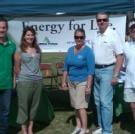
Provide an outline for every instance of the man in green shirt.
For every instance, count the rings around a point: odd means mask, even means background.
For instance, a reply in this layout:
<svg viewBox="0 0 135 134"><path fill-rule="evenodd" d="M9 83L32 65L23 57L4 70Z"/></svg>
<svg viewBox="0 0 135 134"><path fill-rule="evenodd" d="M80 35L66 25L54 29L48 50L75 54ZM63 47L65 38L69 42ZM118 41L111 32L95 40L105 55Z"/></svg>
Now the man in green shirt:
<svg viewBox="0 0 135 134"><path fill-rule="evenodd" d="M8 123L8 118L10 105L11 91L12 87L13 89L13 64L14 54L16 49L16 45L10 40L9 40L7 36L8 24L6 19L4 18L0 18L0 134L5 134L7 133Z"/></svg>

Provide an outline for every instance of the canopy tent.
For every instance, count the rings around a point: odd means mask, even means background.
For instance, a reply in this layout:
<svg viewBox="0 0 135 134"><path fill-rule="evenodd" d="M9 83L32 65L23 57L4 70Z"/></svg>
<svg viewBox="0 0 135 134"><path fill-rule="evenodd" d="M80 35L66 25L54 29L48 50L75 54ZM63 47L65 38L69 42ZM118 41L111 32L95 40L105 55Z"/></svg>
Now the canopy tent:
<svg viewBox="0 0 135 134"><path fill-rule="evenodd" d="M11 16L23 16L34 15L32 16L41 15L54 15L59 12L62 13L78 15L83 14L93 14L100 11L107 11L113 13L121 13L135 10L135 1L133 0L19 0L1 0L0 5L0 15Z"/></svg>

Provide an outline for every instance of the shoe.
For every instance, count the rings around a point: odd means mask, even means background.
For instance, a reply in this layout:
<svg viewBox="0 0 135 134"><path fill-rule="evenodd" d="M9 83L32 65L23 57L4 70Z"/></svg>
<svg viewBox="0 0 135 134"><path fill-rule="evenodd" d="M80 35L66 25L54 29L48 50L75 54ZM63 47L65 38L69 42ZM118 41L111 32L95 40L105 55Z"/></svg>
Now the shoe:
<svg viewBox="0 0 135 134"><path fill-rule="evenodd" d="M87 134L91 134L91 133L90 129L86 129L85 133Z"/></svg>
<svg viewBox="0 0 135 134"><path fill-rule="evenodd" d="M81 132L80 130L79 134L90 134L90 130L88 129L82 129L81 127Z"/></svg>
<svg viewBox="0 0 135 134"><path fill-rule="evenodd" d="M72 133L70 134L79 134L81 130L81 128L76 127Z"/></svg>
<svg viewBox="0 0 135 134"><path fill-rule="evenodd" d="M102 128L98 128L94 131L93 132L92 134L102 134Z"/></svg>
<svg viewBox="0 0 135 134"><path fill-rule="evenodd" d="M80 132L78 133L81 134L85 134L86 130L81 128Z"/></svg>

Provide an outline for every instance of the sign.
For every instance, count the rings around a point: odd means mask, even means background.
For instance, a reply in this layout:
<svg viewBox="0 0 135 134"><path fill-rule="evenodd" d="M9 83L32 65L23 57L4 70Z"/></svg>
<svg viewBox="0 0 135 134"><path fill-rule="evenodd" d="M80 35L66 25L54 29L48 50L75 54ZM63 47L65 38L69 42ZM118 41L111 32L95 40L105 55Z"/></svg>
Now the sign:
<svg viewBox="0 0 135 134"><path fill-rule="evenodd" d="M9 21L9 34L18 46L20 45L20 41L22 33L24 27L29 26L34 26L32 27L36 30L37 36L37 40L39 44L42 51L43 52L67 52L68 48L74 45L75 44L74 39L74 33L75 29L79 28L83 28L85 30L86 34L86 44L89 45L91 44L91 40L93 37L95 31L96 33L97 28L96 19L95 21L95 16L75 16L69 17L35 17L13 18L15 19ZM117 30L121 37L124 42L125 38L126 20L126 16L122 15L120 16L110 16L110 24L109 24L112 28Z"/></svg>

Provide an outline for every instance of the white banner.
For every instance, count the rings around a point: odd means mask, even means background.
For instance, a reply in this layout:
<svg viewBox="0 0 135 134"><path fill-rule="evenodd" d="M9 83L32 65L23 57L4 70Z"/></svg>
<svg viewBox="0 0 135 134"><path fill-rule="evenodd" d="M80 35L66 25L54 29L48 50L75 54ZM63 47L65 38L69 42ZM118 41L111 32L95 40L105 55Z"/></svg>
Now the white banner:
<svg viewBox="0 0 135 134"><path fill-rule="evenodd" d="M42 51L43 52L66 52L68 48L74 45L74 30L78 28L78 27L83 28L85 29L86 35L86 42L88 46L90 43L90 41L93 37L95 30L96 32L97 27L96 23L95 16L85 16L77 17L79 16L74 16L72 17L38 17L20 18L16 18L10 21L9 22L9 33L11 37L16 43L18 45L20 44L20 40L23 28L23 27L28 26L33 26L37 33L37 39L39 44ZM118 31L118 32L123 40L124 42L125 38L126 18L126 16L122 15L124 16L110 16L110 26Z"/></svg>

